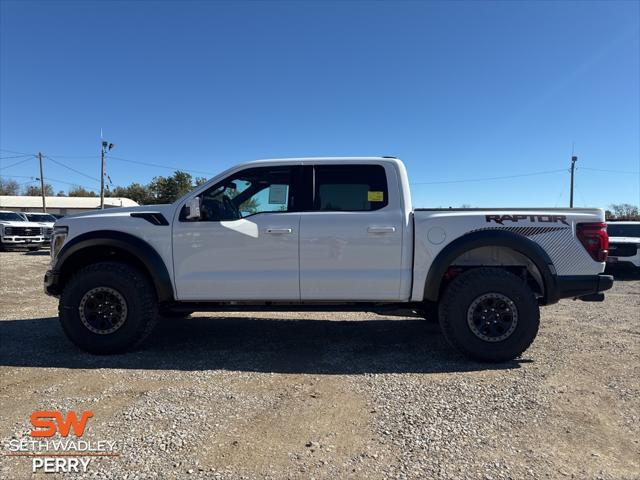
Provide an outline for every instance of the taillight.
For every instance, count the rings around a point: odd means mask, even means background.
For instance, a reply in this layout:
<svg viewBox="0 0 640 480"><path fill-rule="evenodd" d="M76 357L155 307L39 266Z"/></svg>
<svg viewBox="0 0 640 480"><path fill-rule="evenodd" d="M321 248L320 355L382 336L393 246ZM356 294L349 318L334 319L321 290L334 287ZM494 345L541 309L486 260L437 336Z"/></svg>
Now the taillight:
<svg viewBox="0 0 640 480"><path fill-rule="evenodd" d="M576 229L576 235L584 247L593 259L599 262L605 262L608 254L609 242L606 227L606 223L578 223Z"/></svg>

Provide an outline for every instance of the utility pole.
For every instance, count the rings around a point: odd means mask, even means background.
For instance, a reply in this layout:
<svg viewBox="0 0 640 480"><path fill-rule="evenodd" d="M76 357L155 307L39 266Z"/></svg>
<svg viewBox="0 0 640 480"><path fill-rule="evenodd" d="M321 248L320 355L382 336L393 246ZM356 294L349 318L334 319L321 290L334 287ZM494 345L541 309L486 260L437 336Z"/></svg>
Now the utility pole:
<svg viewBox="0 0 640 480"><path fill-rule="evenodd" d="M571 159L571 168L570 199L570 208L573 208L574 188L574 180L575 164L577 161L578 157L576 156L572 156Z"/></svg>
<svg viewBox="0 0 640 480"><path fill-rule="evenodd" d="M44 179L43 172L43 157L41 152L38 153L38 154L40 170L40 181L41 187L42 205L42 209L45 214L46 212L46 196Z"/></svg>
<svg viewBox="0 0 640 480"><path fill-rule="evenodd" d="M105 173L105 156L107 152L111 150L114 146L113 144L106 141L102 138L101 145L101 172L100 181L101 185L100 192L100 208L104 210L104 187L105 187L104 183ZM102 130L101 132L101 139L102 137Z"/></svg>
<svg viewBox="0 0 640 480"><path fill-rule="evenodd" d="M100 181L101 185L100 190L100 209L104 209L104 187L105 165L105 155L108 142L103 140L101 144L101 170Z"/></svg>

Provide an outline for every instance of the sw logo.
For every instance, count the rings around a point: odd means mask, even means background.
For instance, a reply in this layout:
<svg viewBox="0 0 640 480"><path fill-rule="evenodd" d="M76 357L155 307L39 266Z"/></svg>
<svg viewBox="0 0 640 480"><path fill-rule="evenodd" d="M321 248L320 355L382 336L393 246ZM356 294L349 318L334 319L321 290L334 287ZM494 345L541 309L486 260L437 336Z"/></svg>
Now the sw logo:
<svg viewBox="0 0 640 480"><path fill-rule="evenodd" d="M30 432L31 437L53 437L57 432L63 437L67 437L72 429L76 437L82 437L89 418L94 417L91 411L83 411L79 420L73 411L68 412L66 418L63 418L62 413L58 411L36 411L31 414L30 421L35 429Z"/></svg>
<svg viewBox="0 0 640 480"><path fill-rule="evenodd" d="M82 449L87 442L80 440L42 440L38 441L44 444L44 448L48 450L53 448L56 452L63 447L65 453L55 453L50 456L44 454L33 456L32 461L32 473L40 472L49 473L86 473L92 458L78 457L76 452ZM72 431L74 436L79 438L83 436L87 422L94 414L90 411L83 411L79 419L75 412L71 411L64 417L60 411L34 411L30 417L30 421L34 428L30 433L30 437L43 438L53 437L57 433L62 437L68 437Z"/></svg>

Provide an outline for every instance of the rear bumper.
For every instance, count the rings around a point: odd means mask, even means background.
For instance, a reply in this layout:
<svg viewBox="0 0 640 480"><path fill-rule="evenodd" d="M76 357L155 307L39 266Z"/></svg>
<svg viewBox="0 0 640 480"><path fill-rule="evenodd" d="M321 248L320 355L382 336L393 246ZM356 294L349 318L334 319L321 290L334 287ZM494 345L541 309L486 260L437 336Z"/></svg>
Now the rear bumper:
<svg viewBox="0 0 640 480"><path fill-rule="evenodd" d="M574 276L557 276L555 280L555 291L552 296L554 301L564 298L584 298L586 300L604 300L604 295L596 296L603 292L612 288L613 284L613 276L609 275L600 274L598 275ZM554 303L553 301L548 303Z"/></svg>

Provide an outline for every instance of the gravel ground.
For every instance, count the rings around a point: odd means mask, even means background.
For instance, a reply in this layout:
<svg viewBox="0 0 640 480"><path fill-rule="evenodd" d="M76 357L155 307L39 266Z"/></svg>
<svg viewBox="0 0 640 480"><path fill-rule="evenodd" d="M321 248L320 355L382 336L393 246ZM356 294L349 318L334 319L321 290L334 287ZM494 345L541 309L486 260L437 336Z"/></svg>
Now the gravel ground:
<svg viewBox="0 0 640 480"><path fill-rule="evenodd" d="M277 313L197 314L185 321L163 320L142 351L124 355L98 358L78 351L64 337L56 319L56 300L43 295L41 281L48 259L44 253L0 253L0 440L4 454L8 440L27 437L33 410L93 410L83 439L118 441L119 458L93 458L86 478L296 478L545 479L549 478L640 479L640 274L623 273L603 303L565 301L543 309L540 334L522 359L497 366L474 363L459 357L445 342L437 327L425 320L354 313ZM31 459L1 456L0 478L30 478Z"/></svg>

